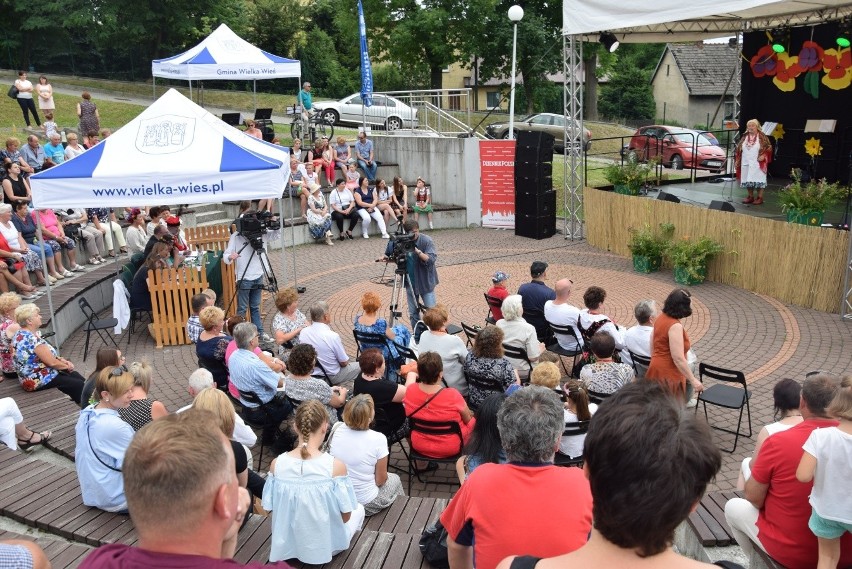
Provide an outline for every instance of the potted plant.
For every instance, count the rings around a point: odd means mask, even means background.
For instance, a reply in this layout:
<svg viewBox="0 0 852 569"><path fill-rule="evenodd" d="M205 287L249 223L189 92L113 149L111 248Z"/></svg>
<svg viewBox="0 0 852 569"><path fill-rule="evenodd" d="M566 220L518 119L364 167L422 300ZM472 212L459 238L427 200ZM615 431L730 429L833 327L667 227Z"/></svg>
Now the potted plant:
<svg viewBox="0 0 852 569"><path fill-rule="evenodd" d="M653 166L653 163L643 163L633 160L626 160L623 164L615 163L610 164L604 168L604 176L613 186L615 192L620 194L629 195L639 195L639 191L646 180Z"/></svg>
<svg viewBox="0 0 852 569"><path fill-rule="evenodd" d="M674 231L674 225L670 223L661 223L657 229L653 229L648 223L639 228L629 228L630 238L628 242L628 247L632 254L634 271L644 273L649 273L659 270L663 256L668 246Z"/></svg>
<svg viewBox="0 0 852 569"><path fill-rule="evenodd" d="M791 173L792 182L781 190L779 199L782 211L786 213L788 222L817 226L822 224L824 212L830 206L846 196L850 189L835 183L828 183L825 178L803 182L801 178L801 171L795 168Z"/></svg>
<svg viewBox="0 0 852 569"><path fill-rule="evenodd" d="M706 276L707 262L715 256L723 252L723 246L705 235L694 241L687 237L669 243L666 255L673 267L675 281L680 284L687 285L699 284L705 280Z"/></svg>

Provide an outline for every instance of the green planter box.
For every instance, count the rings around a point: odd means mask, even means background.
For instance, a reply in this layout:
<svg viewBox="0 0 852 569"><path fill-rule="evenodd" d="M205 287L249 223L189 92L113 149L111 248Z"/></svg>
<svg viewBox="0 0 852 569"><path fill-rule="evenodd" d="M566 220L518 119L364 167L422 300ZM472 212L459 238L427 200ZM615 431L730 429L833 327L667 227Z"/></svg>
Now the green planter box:
<svg viewBox="0 0 852 569"><path fill-rule="evenodd" d="M661 257L650 257L638 255L633 255L633 267L636 272L645 273L650 273L658 271L661 265L662 259Z"/></svg>
<svg viewBox="0 0 852 569"><path fill-rule="evenodd" d="M823 221L824 211L819 211L803 212L796 210L791 210L787 212L787 221L791 223L795 223L812 226L821 226Z"/></svg>
<svg viewBox="0 0 852 569"><path fill-rule="evenodd" d="M690 274L688 270L680 266L674 266L674 279L676 283L688 286L700 284L706 279L706 267L701 267L697 272L699 278L695 278Z"/></svg>
<svg viewBox="0 0 852 569"><path fill-rule="evenodd" d="M613 185L615 193L625 195L639 196L640 187L633 187L626 185L621 184Z"/></svg>

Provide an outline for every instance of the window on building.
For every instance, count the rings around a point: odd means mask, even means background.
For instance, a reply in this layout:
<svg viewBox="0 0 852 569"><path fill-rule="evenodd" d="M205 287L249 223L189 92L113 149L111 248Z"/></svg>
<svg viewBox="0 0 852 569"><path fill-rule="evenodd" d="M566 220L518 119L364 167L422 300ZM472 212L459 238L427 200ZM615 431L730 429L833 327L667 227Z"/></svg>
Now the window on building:
<svg viewBox="0 0 852 569"><path fill-rule="evenodd" d="M486 104L489 109L498 107L501 99L501 95L498 91L486 92Z"/></svg>

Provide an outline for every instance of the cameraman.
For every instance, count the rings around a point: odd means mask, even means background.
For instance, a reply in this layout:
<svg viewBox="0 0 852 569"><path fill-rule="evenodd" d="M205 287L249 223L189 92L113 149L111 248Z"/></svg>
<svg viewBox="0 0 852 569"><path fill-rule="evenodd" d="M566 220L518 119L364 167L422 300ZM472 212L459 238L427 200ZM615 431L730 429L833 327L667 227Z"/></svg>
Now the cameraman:
<svg viewBox="0 0 852 569"><path fill-rule="evenodd" d="M418 221L408 220L403 223L404 233L411 234L414 238L414 249L406 253L406 259L405 268L407 277L406 282L406 293L412 329L420 319L418 300L422 300L422 304L427 308L433 308L436 304L436 296L434 290L439 283L436 267L437 254L432 239L420 233ZM385 251L385 256L380 260L391 261L395 241L393 238L388 244Z"/></svg>
<svg viewBox="0 0 852 569"><path fill-rule="evenodd" d="M269 342L273 339L263 332L263 324L260 313L263 286L264 268L262 257L266 258L267 233L262 234L262 256L260 251L255 251L253 247L238 230L231 235L223 257L226 265L236 261L235 274L237 281L237 314L241 316L245 314L246 308L250 309L251 321L256 327L264 342ZM248 209L239 216L237 220L258 215L256 209ZM266 268L271 275L272 270L267 261Z"/></svg>

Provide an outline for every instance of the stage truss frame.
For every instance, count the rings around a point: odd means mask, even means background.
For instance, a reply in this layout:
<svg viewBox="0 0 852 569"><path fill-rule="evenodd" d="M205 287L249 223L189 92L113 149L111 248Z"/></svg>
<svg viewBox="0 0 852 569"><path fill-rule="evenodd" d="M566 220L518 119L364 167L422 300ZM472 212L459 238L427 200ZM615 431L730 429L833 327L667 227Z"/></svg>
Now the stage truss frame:
<svg viewBox="0 0 852 569"><path fill-rule="evenodd" d="M583 224L583 201L584 175L583 160L584 156L583 91L579 78L583 75L582 38L578 36L563 36L564 108L565 125L564 130L563 169L563 200L564 234L566 240L580 240L584 239Z"/></svg>

